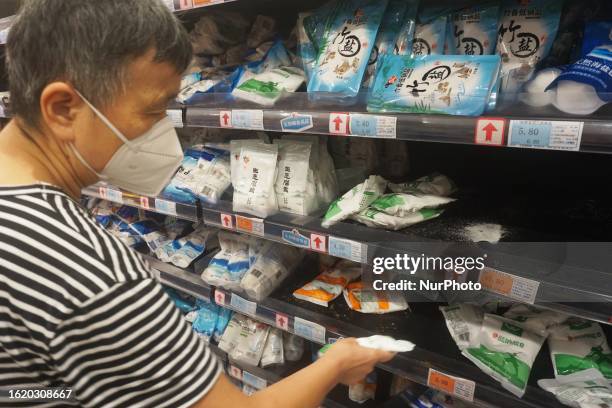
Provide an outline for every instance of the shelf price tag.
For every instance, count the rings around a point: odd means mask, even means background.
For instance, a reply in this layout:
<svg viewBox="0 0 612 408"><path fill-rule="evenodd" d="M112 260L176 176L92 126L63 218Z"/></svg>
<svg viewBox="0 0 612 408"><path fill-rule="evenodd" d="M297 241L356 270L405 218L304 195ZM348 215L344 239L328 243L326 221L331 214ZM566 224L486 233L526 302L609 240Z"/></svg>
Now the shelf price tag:
<svg viewBox="0 0 612 408"><path fill-rule="evenodd" d="M294 317L294 330L295 334L299 336L315 342L321 344L327 343L325 337L326 331L325 327L298 317Z"/></svg>
<svg viewBox="0 0 612 408"><path fill-rule="evenodd" d="M264 230L264 223L262 219L244 217L236 215L236 229L240 231L250 233L259 236L263 237L265 235Z"/></svg>
<svg viewBox="0 0 612 408"><path fill-rule="evenodd" d="M120 190L115 190L111 188L107 188L106 191L106 199L110 201L113 201L117 203L123 203L123 195Z"/></svg>
<svg viewBox="0 0 612 408"><path fill-rule="evenodd" d="M257 304L255 302L249 301L235 294L231 294L230 306L236 310L244 314L252 316L256 315Z"/></svg>
<svg viewBox="0 0 612 408"><path fill-rule="evenodd" d="M260 130L264 130L263 117L263 110L232 110L232 124L233 128L241 129Z"/></svg>
<svg viewBox="0 0 612 408"><path fill-rule="evenodd" d="M511 120L509 130L509 139L508 146L526 148L555 150L566 151L578 151L580 148L584 122L572 121L552 121L530 120Z"/></svg>
<svg viewBox="0 0 612 408"><path fill-rule="evenodd" d="M367 248L366 244L350 240L329 236L328 243L328 251L329 255L351 260L356 262L363 263L367 260Z"/></svg>
<svg viewBox="0 0 612 408"><path fill-rule="evenodd" d="M183 118L183 113L182 109L168 109L166 112L168 117L170 118L175 128L182 128L184 127Z"/></svg>
<svg viewBox="0 0 612 408"><path fill-rule="evenodd" d="M491 292L499 294L518 300L532 304L535 303L539 286L539 282L502 272L486 266L480 273L479 280L483 288Z"/></svg>
<svg viewBox="0 0 612 408"><path fill-rule="evenodd" d="M475 389L475 382L473 381L451 376L430 368L428 375L428 380L427 385L431 387L442 391L450 395L458 397L468 401L473 402Z"/></svg>
<svg viewBox="0 0 612 408"><path fill-rule="evenodd" d="M266 380L255 375L247 371L243 371L242 380L242 382L255 388L259 390L266 388L267 384Z"/></svg>
<svg viewBox="0 0 612 408"><path fill-rule="evenodd" d="M156 198L155 201L155 209L161 213L167 214L170 215L175 216L177 215L176 208L176 203L174 202Z"/></svg>
<svg viewBox="0 0 612 408"><path fill-rule="evenodd" d="M350 134L354 136L374 137L385 138L396 138L397 117L387 116L380 116L365 114L350 114Z"/></svg>

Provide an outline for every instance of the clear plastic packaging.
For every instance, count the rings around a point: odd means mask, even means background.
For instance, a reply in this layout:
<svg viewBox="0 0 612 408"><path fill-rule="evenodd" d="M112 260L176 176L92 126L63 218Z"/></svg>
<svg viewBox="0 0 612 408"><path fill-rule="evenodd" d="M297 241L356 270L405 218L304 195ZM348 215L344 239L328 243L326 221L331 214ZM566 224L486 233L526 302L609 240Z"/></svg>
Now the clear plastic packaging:
<svg viewBox="0 0 612 408"><path fill-rule="evenodd" d="M561 403L574 408L599 408L612 406L612 386L597 369L588 369L556 379L542 379L538 380L538 385L543 389L554 394Z"/></svg>
<svg viewBox="0 0 612 408"><path fill-rule="evenodd" d="M549 310L539 309L534 306L518 303L511 306L511 308L503 315L504 317L515 321L524 328L541 336L546 337L548 336L548 328L566 321L570 317L567 315L562 313Z"/></svg>
<svg viewBox="0 0 612 408"><path fill-rule="evenodd" d="M217 247L217 243L216 239L218 230L201 225L196 228L196 230L178 241L183 245L169 258L171 263L181 268L187 268L192 262L206 251Z"/></svg>
<svg viewBox="0 0 612 408"><path fill-rule="evenodd" d="M312 281L293 292L294 297L320 305L327 307L331 301L341 295L345 287L352 281L361 276L362 268L360 264L344 260L340 260L329 271L325 271L320 274Z"/></svg>
<svg viewBox="0 0 612 408"><path fill-rule="evenodd" d="M377 210L396 217L407 217L423 209L432 209L449 203L455 201L455 199L441 196L421 194L394 193L382 195L370 204L370 208Z"/></svg>
<svg viewBox="0 0 612 408"><path fill-rule="evenodd" d="M438 173L434 173L430 175L422 177L412 182L396 184L392 183L389 183L389 189L395 193L420 194L429 194L446 197L454 193L457 189L454 183L447 177Z"/></svg>
<svg viewBox="0 0 612 408"><path fill-rule="evenodd" d="M269 366L283 364L285 363L284 353L283 346L283 333L278 329L274 328L270 328L269 332L264 349L261 360L261 367L265 368Z"/></svg>
<svg viewBox="0 0 612 408"><path fill-rule="evenodd" d="M367 287L360 281L349 284L344 290L343 294L348 306L353 310L363 313L379 314L383 314L406 310L408 309L408 305L402 293L394 291L378 291Z"/></svg>
<svg viewBox="0 0 612 408"><path fill-rule="evenodd" d="M275 186L275 190L280 210L286 212L302 215L308 215L317 210L319 207L314 171L310 164L311 152L313 147L319 148L312 143L289 140L274 140L279 149L278 168Z"/></svg>
<svg viewBox="0 0 612 408"><path fill-rule="evenodd" d="M295 362L301 360L304 352L304 339L291 333L283 332L283 346L285 359L286 361Z"/></svg>
<svg viewBox="0 0 612 408"><path fill-rule="evenodd" d="M241 331L239 335L239 340L235 347L228 354L231 360L241 363L253 366L258 366L262 357L267 338L271 327L262 323L246 318L241 327Z"/></svg>
<svg viewBox="0 0 612 408"><path fill-rule="evenodd" d="M471 347L479 347L479 342L478 337L479 337L484 315L483 311L476 306L468 304L460 304L444 307L440 307L440 310L444 316L447 327L453 339L461 351Z"/></svg>
<svg viewBox="0 0 612 408"><path fill-rule="evenodd" d="M499 2L490 2L485 4L476 6L469 8L460 10L449 15L447 31L447 49L446 54L461 55L489 55L494 54L497 42L498 26L500 9Z"/></svg>
<svg viewBox="0 0 612 408"><path fill-rule="evenodd" d="M437 55L444 54L444 46L446 39L447 15L440 15L426 22L417 24L415 30L412 48L412 56L417 57L429 55Z"/></svg>
<svg viewBox="0 0 612 408"><path fill-rule="evenodd" d="M230 164L230 158L229 151L224 151L216 149L206 149L210 153L199 158L196 170L198 181L197 179L196 190L199 198L205 202L212 204L216 204L227 189L231 185Z"/></svg>
<svg viewBox="0 0 612 408"><path fill-rule="evenodd" d="M238 290L240 287L240 282L250 265L249 252L249 240L245 237L229 233L222 230L219 234L219 240L220 250L211 260L208 266L203 272L201 276L204 281L211 285L221 287L230 290Z"/></svg>
<svg viewBox="0 0 612 408"><path fill-rule="evenodd" d="M396 39L395 54L402 55L411 55L413 50L413 43L416 24L416 20L419 4L419 0L405 0L407 4L407 8L403 20L403 24L398 34Z"/></svg>
<svg viewBox="0 0 612 408"><path fill-rule="evenodd" d="M246 322L246 317L242 315L235 313L229 322L225 330L222 335L218 345L220 349L229 354L235 349L241 338L242 327Z"/></svg>
<svg viewBox="0 0 612 408"><path fill-rule="evenodd" d="M238 99L249 101L265 106L273 106L276 102L282 96L283 92L294 92L305 82L305 74L301 69L293 67L286 67L282 67L274 68L251 77L235 88L232 95Z"/></svg>
<svg viewBox="0 0 612 408"><path fill-rule="evenodd" d="M443 209L422 209L412 213L400 217L387 214L384 212L371 208L367 208L356 214L352 215L351 218L352 219L373 228L379 228L396 231L424 221L438 217L443 213Z"/></svg>

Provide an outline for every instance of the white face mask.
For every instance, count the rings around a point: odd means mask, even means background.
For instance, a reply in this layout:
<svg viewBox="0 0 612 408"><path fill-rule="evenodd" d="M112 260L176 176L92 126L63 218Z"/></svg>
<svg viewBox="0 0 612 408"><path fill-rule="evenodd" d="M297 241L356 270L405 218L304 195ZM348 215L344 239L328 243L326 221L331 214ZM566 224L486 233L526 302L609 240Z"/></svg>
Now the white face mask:
<svg viewBox="0 0 612 408"><path fill-rule="evenodd" d="M82 95L76 91L93 111L113 132L124 144L116 151L101 173L96 172L86 161L77 150L74 145L71 145L73 151L79 161L102 180L118 187L137 194L148 196L158 196L173 176L183 160L183 152L175 129L171 120L167 117L159 121L149 130L133 140L129 140L99 111Z"/></svg>

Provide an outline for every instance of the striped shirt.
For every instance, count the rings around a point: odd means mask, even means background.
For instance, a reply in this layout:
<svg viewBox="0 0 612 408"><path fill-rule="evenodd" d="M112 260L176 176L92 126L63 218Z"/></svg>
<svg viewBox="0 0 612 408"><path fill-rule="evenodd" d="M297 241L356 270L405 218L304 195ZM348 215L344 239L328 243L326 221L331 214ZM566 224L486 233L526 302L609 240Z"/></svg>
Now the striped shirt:
<svg viewBox="0 0 612 408"><path fill-rule="evenodd" d="M140 256L100 227L88 213L59 189L45 184L19 187L0 187L0 390L49 387L61 387L72 390L73 401L22 401L0 396L0 406L25 407L188 407L200 400L215 383L221 371L220 365L209 349L188 325Z"/></svg>

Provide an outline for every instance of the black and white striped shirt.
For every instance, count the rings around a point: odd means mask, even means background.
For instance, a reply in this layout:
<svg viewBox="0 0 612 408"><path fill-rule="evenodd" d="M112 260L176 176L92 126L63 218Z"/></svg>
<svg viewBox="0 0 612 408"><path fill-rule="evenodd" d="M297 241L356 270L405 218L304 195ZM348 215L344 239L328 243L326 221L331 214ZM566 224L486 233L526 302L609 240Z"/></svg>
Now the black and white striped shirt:
<svg viewBox="0 0 612 408"><path fill-rule="evenodd" d="M18 187L0 187L0 389L22 389L28 387L63 387L72 389L76 401L34 403L0 398L0 406L18 407L23 406L143 407L188 407L203 397L214 384L221 371L219 364L206 345L193 332L140 256L100 227L88 213L60 190L47 184Z"/></svg>

